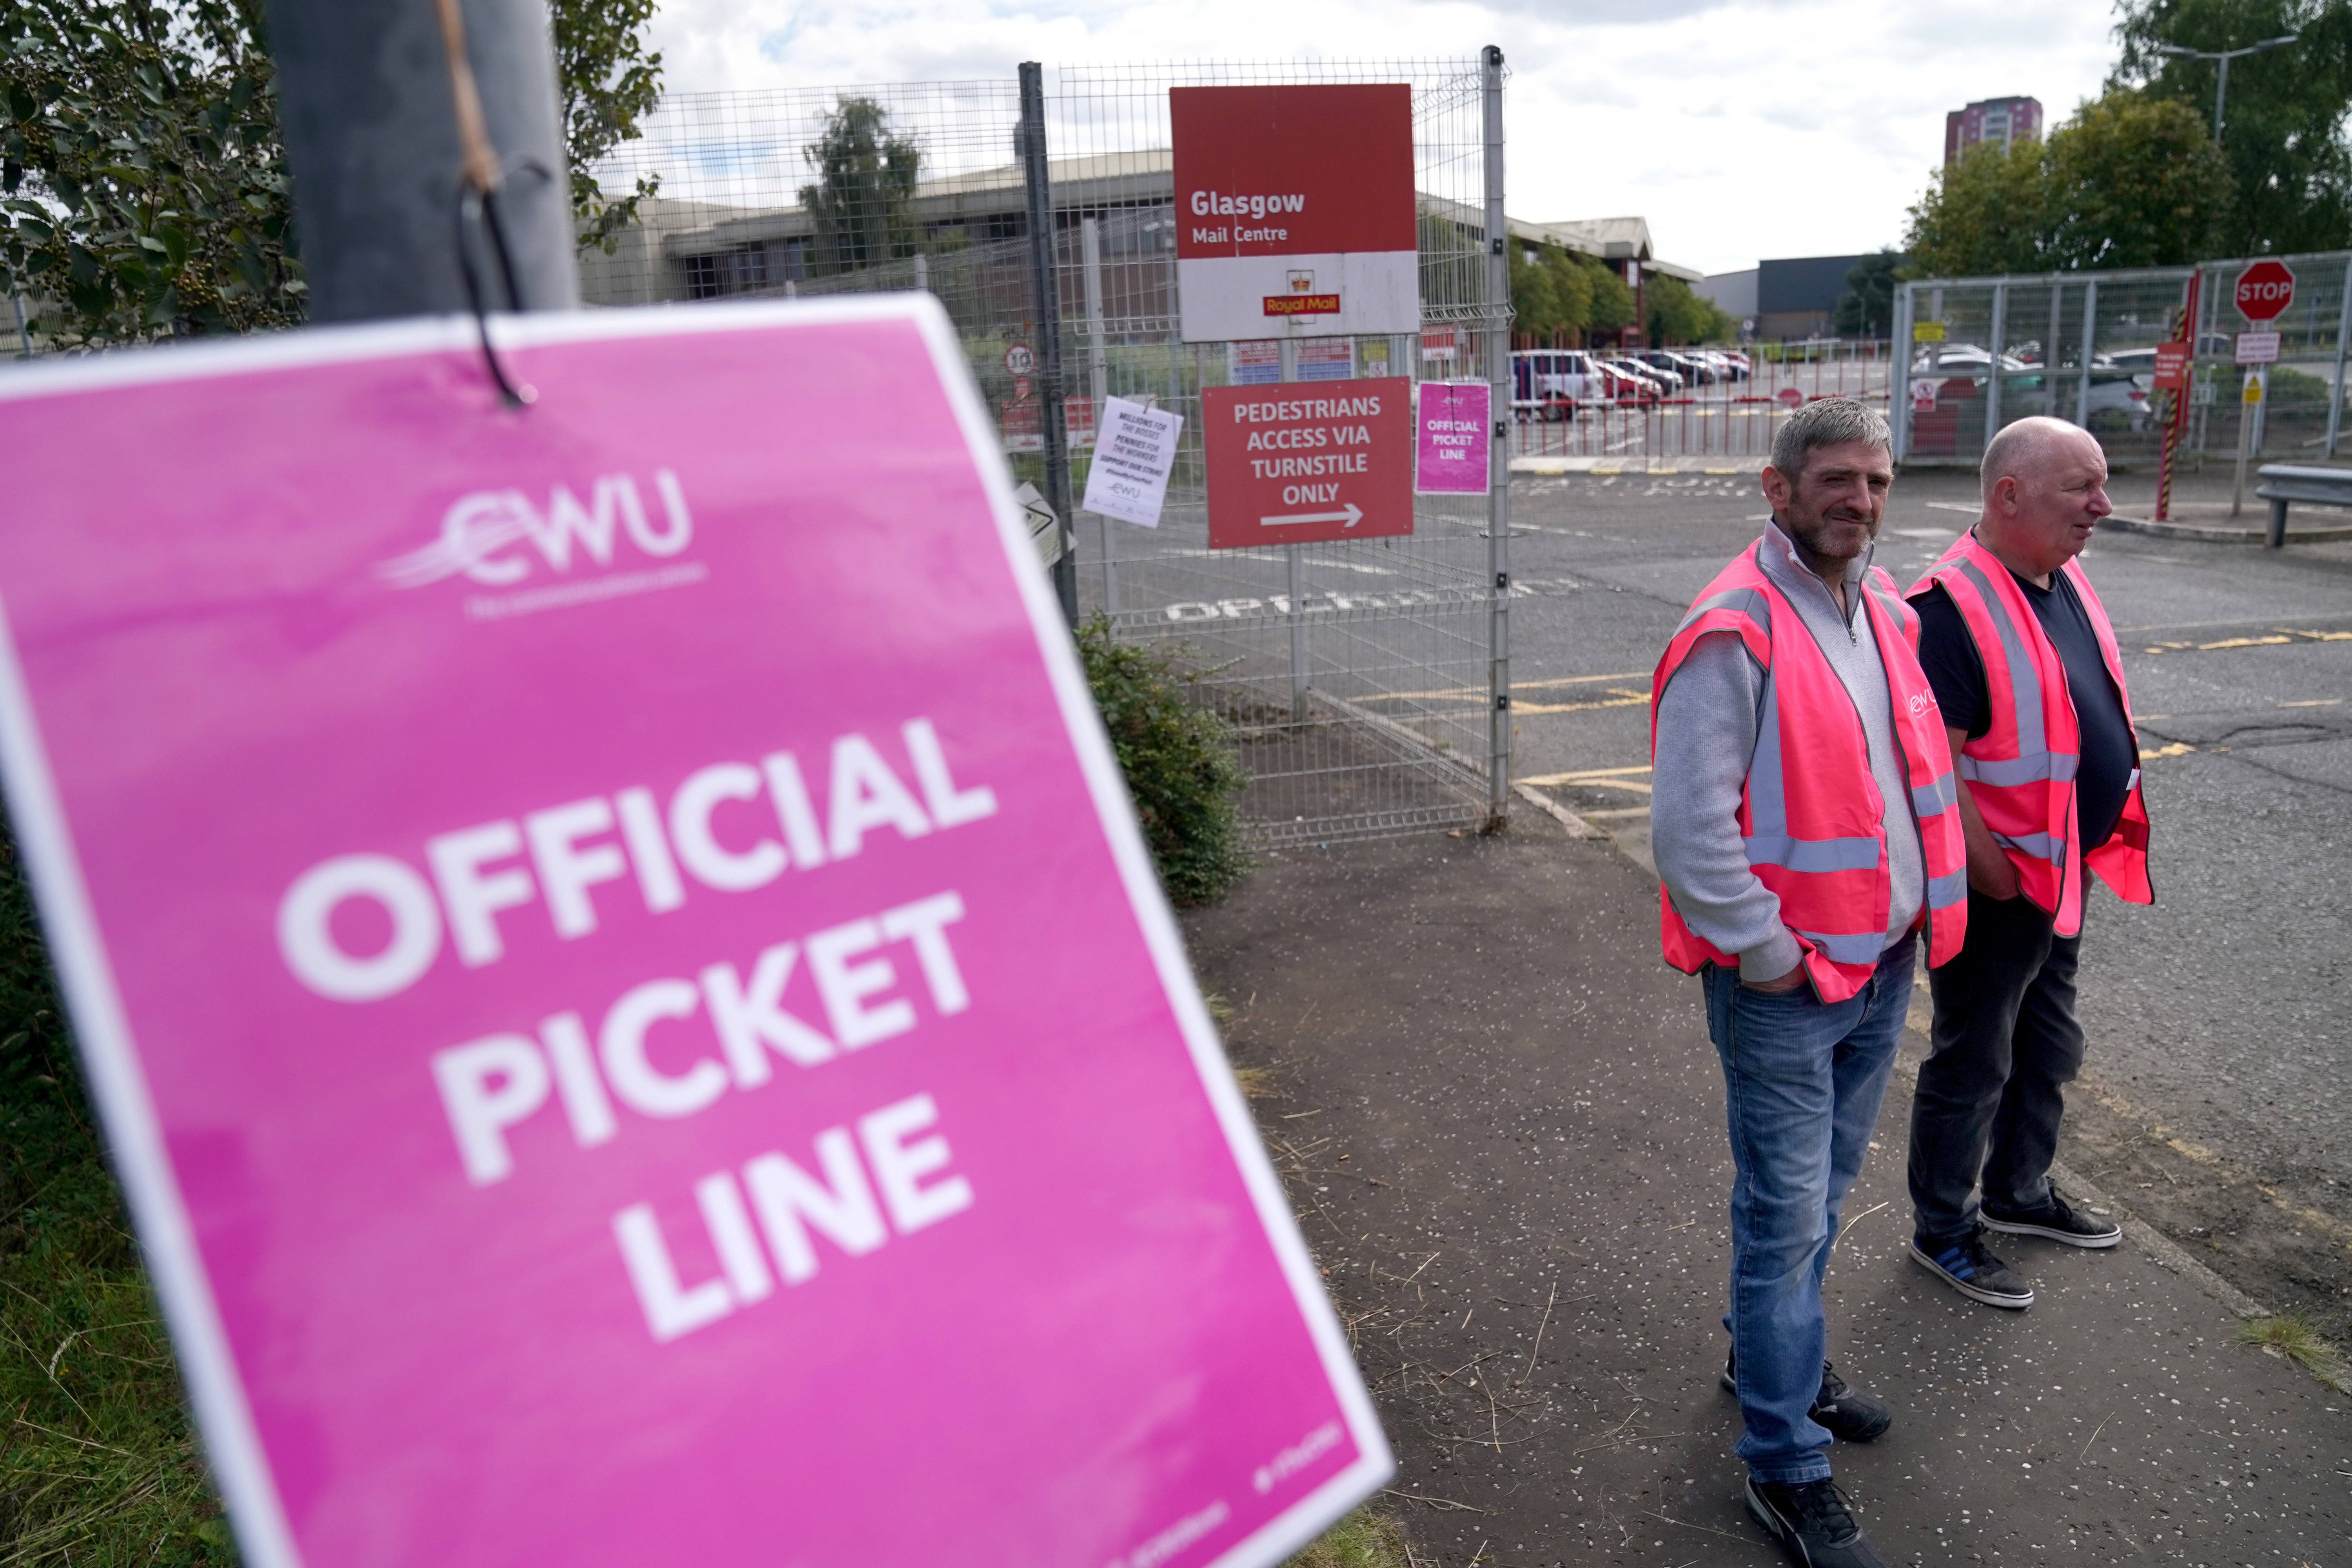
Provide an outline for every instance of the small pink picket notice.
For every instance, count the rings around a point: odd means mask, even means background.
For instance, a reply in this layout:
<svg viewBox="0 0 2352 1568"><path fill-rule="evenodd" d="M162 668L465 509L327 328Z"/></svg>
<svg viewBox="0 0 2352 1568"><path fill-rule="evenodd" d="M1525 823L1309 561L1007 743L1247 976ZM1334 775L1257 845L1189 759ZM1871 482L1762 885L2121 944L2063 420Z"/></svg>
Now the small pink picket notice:
<svg viewBox="0 0 2352 1568"><path fill-rule="evenodd" d="M1491 386L1483 381L1421 382L1415 387L1415 490L1423 494L1483 494L1488 491L1492 445L1489 428Z"/></svg>
<svg viewBox="0 0 2352 1568"><path fill-rule="evenodd" d="M247 1558L262 1568L651 1563L1184 1568L1274 1563L1380 1483L1391 1465L1370 1405L1214 1037L948 320L932 300L892 299L525 318L498 327L530 408L499 407L467 322L439 320L115 355L11 372L0 383L0 440L23 454L0 539L0 766L107 1125Z"/></svg>

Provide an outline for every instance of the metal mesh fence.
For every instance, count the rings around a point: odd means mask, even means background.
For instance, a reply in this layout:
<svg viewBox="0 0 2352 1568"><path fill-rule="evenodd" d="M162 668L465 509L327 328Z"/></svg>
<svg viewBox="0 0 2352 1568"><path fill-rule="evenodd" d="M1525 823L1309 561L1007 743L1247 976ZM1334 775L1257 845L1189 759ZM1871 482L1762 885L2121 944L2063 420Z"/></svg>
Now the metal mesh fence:
<svg viewBox="0 0 2352 1568"><path fill-rule="evenodd" d="M2032 277L1919 280L1904 284L1897 299L1896 340L1912 350L1891 366L1899 456L1910 463L1975 465L1990 433L2020 417L2048 414L2095 431L2114 458L2149 460L2158 453L2170 395L2154 387L2156 345L2187 337L2192 276L2197 314L2189 414L2180 452L2192 463L2234 458L2243 434L2253 457L2272 460L2333 458L2341 435L2347 326L2352 326L2352 251L2280 258L2296 277L2293 304L2269 323L2247 319L2235 303L2235 282L2252 261L2233 259L2172 268ZM2243 372L2235 362L2238 334L2266 328L2279 331L2278 362L2268 371L2265 400L2247 405L2239 395Z"/></svg>
<svg viewBox="0 0 2352 1568"><path fill-rule="evenodd" d="M1853 397L1885 411L1893 370L1891 344L1885 341L1851 340L1751 343L1738 351L1650 352L1638 360L1610 350L1518 349L1512 353L1515 391L1512 449L1515 457L1608 465L1764 458L1780 424L1806 402L1830 396Z"/></svg>
<svg viewBox="0 0 2352 1568"><path fill-rule="evenodd" d="M1411 537L1212 552L1200 426L1202 389L1251 382L1382 376L1490 380L1489 337L1508 306L1488 299L1483 64L1469 60L1071 67L1045 72L1045 123L1073 495L1083 494L1097 412L1109 395L1155 403L1187 421L1160 527L1148 530L1087 513L1076 535L1083 608L1108 616L1117 637L1167 647L1192 674L1195 696L1234 724L1253 782L1243 806L1268 838L1317 841L1483 821L1489 811L1495 587L1486 496L1417 497ZM615 305L861 289L928 289L954 319L1017 476L1049 495L1029 205L1018 146L1019 88L1006 80L672 97L604 172L608 191L656 176L659 188L610 253L592 252L583 265L583 296ZM1404 81L1412 86L1423 330L1417 335L1202 344L1179 341L1169 88L1181 86Z"/></svg>

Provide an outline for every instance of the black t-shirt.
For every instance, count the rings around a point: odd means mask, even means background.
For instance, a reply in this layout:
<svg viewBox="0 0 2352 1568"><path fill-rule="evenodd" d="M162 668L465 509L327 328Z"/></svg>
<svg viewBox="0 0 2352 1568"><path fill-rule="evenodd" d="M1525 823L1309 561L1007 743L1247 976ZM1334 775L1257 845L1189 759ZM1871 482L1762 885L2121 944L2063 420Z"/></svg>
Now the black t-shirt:
<svg viewBox="0 0 2352 1568"><path fill-rule="evenodd" d="M2063 572L2053 574L2048 590L2011 574L2060 657L2065 670L2081 735L2076 798L2077 820L2085 851L2107 841L2119 820L2137 760L2136 743L2087 611ZM1970 739L1982 738L1990 725L1987 679L1980 654L1963 617L1940 582L1912 602L1921 619L1920 659L1948 728L1964 729Z"/></svg>

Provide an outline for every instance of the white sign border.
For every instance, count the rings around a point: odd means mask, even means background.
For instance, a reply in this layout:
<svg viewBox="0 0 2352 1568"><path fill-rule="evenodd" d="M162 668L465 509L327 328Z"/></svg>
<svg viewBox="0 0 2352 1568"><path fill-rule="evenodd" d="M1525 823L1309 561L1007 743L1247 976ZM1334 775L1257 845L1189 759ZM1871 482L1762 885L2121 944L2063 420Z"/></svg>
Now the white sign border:
<svg viewBox="0 0 2352 1568"><path fill-rule="evenodd" d="M701 305L693 309L557 312L490 318L489 337L499 349L749 329L905 320L920 329L976 464L987 478L1000 538L1121 879L1214 1115L1307 1326L1359 1452L1356 1461L1213 1561L1208 1568L1269 1568L1313 1540L1394 1473L1394 1461L1356 1363L1203 1003L1076 656L1012 496L1013 478L945 308L929 294L886 294L847 299ZM213 1467L229 1507L241 1553L256 1568L300 1568L301 1563L168 1156L37 721L0 584L0 773L79 1047ZM473 319L456 315L320 328L241 340L119 351L0 370L0 401L428 353L478 352Z"/></svg>

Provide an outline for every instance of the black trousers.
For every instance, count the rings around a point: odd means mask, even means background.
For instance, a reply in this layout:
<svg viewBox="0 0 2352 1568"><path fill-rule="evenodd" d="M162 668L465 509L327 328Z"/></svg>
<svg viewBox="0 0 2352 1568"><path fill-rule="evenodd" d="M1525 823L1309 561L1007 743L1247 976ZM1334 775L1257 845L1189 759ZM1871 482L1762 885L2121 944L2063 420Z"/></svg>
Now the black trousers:
<svg viewBox="0 0 2352 1568"><path fill-rule="evenodd" d="M1979 1186L1984 1200L2004 1212L2039 1208L2048 1198L2047 1172L2054 1155L2063 1108L2063 1087L2077 1077L2085 1040L2075 1014L2079 937L2055 936L2053 917L2023 897L1997 901L1970 889L1965 944L1959 955L1929 973L1933 1007L1932 1052L1920 1069L1913 1109L1908 1170L1917 1236L1940 1239L1967 1234L1978 1224Z"/></svg>

